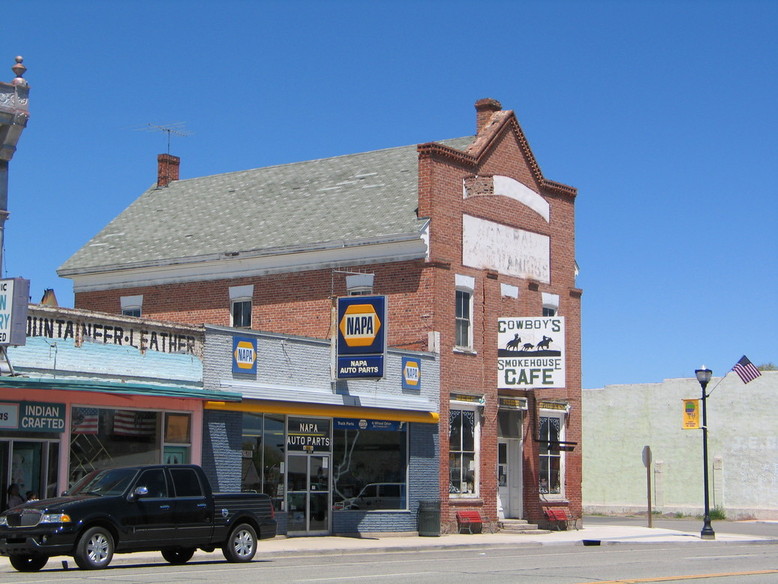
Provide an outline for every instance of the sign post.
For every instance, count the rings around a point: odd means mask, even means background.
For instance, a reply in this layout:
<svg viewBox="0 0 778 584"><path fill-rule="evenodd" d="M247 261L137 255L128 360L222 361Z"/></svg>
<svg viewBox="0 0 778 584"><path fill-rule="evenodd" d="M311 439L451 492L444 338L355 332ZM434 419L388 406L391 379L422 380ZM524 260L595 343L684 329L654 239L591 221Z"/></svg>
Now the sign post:
<svg viewBox="0 0 778 584"><path fill-rule="evenodd" d="M652 455L650 447L651 446L645 445L642 454L643 463L646 468L647 498L647 507L648 527L652 529L653 525L652 503L651 496L651 477Z"/></svg>

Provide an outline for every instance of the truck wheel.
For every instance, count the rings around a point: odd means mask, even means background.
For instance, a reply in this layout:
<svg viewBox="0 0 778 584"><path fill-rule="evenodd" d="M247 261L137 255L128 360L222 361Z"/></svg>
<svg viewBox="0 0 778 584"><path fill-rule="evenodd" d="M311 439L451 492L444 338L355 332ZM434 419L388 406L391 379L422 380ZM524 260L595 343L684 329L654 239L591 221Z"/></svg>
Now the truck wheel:
<svg viewBox="0 0 778 584"><path fill-rule="evenodd" d="M161 550L163 558L169 563L178 565L180 564L184 564L192 558L197 548L175 548L173 549L165 549Z"/></svg>
<svg viewBox="0 0 778 584"><path fill-rule="evenodd" d="M99 526L90 528L81 536L76 545L74 554L74 558L78 566L82 569L88 570L101 569L107 567L111 560L114 552L114 540L110 530Z"/></svg>
<svg viewBox="0 0 778 584"><path fill-rule="evenodd" d="M9 558L10 563L17 571L24 572L32 572L41 570L46 564L48 560L48 556L30 555L11 555Z"/></svg>
<svg viewBox="0 0 778 584"><path fill-rule="evenodd" d="M225 558L230 562L248 562L252 560L257 550L257 537L254 529L250 524L242 523L234 527L222 549Z"/></svg>

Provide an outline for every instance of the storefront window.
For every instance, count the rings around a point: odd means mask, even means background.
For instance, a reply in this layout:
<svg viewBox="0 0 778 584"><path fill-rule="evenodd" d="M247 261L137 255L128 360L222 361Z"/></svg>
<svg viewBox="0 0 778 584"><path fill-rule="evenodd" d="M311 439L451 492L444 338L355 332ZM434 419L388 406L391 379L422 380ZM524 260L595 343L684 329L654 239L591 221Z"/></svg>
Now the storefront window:
<svg viewBox="0 0 778 584"><path fill-rule="evenodd" d="M284 415L259 414L243 413L243 436L242 449L243 453L242 468L242 481L241 486L243 491L264 493L270 496L273 501L276 510L281 510L284 497L282 476L281 471L285 456L284 439Z"/></svg>
<svg viewBox="0 0 778 584"><path fill-rule="evenodd" d="M163 462L166 464L186 464L190 462L190 437L191 415L182 413L165 413L164 452Z"/></svg>
<svg viewBox="0 0 778 584"><path fill-rule="evenodd" d="M556 415L540 416L540 458L539 481L539 491L543 494L561 494L562 457L559 446L560 441L563 440L562 433L562 417Z"/></svg>
<svg viewBox="0 0 778 584"><path fill-rule="evenodd" d="M335 509L367 510L380 509L407 509L407 434L404 423L357 420L341 420L335 419L333 435L333 505Z"/></svg>
<svg viewBox="0 0 778 584"><path fill-rule="evenodd" d="M470 495L475 494L478 482L476 460L477 436L477 420L476 411L467 409L456 409L452 408L449 413L449 468L450 476L449 493L453 495L458 494L465 494Z"/></svg>
<svg viewBox="0 0 778 584"><path fill-rule="evenodd" d="M110 467L159 463L162 459L161 413L152 411L109 409L90 407L73 407L71 414L71 432L69 481L71 485L92 470ZM175 416L166 423L165 439L167 443L168 430L176 440L181 440L176 447L188 457L189 441L189 422ZM182 429L187 428L185 438Z"/></svg>

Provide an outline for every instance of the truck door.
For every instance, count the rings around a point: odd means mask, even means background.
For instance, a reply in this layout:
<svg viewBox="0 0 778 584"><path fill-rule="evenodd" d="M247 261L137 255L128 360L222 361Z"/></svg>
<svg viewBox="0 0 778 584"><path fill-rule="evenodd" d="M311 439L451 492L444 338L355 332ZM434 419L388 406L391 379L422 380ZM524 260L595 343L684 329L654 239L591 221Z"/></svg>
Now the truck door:
<svg viewBox="0 0 778 584"><path fill-rule="evenodd" d="M145 487L148 493L135 497L131 510L125 518L126 525L130 528L131 538L137 542L144 544L169 541L175 536L175 529L173 511L174 500L163 469L157 468L144 470L138 477L132 489L134 493L138 487Z"/></svg>
<svg viewBox="0 0 778 584"><path fill-rule="evenodd" d="M175 490L174 520L176 525L176 544L182 546L194 546L205 545L210 542L213 528L213 503L200 482L198 474L193 468L170 468L169 470Z"/></svg>

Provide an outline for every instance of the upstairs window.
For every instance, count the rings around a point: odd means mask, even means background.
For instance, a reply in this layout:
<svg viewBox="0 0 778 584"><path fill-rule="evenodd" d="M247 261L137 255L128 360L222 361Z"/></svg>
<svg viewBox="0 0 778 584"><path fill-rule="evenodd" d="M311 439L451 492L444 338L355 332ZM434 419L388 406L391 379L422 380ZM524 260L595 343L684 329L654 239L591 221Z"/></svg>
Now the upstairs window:
<svg viewBox="0 0 778 584"><path fill-rule="evenodd" d="M542 293L542 300L543 304L542 311L542 316L546 317L551 316L557 316L559 309L559 295L555 294L546 293Z"/></svg>
<svg viewBox="0 0 778 584"><path fill-rule="evenodd" d="M231 326L238 328L251 328L252 324L252 309L253 285L235 286L229 288L231 316Z"/></svg>
<svg viewBox="0 0 778 584"><path fill-rule="evenodd" d="M373 295L374 274L368 273L354 273L356 274L351 274L346 277L346 287L349 296Z"/></svg>
<svg viewBox="0 0 778 584"><path fill-rule="evenodd" d="M132 296L120 296L121 314L125 316L141 317L142 311L143 295L136 295Z"/></svg>
<svg viewBox="0 0 778 584"><path fill-rule="evenodd" d="M457 275L456 280L455 315L455 346L462 349L473 350L473 296L475 281L472 277Z"/></svg>

